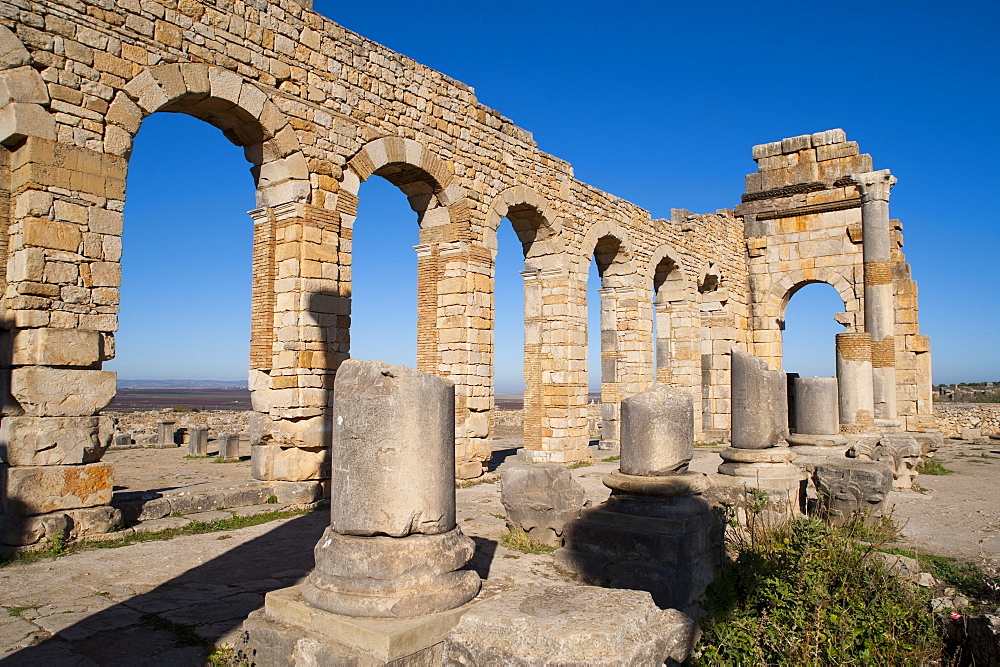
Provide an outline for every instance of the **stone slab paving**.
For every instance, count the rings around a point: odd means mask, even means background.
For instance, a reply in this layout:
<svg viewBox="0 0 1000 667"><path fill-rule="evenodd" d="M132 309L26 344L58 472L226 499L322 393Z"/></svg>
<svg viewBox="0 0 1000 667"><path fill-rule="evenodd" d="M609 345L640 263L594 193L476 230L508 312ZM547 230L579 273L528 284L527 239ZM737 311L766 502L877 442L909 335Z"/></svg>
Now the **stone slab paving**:
<svg viewBox="0 0 1000 667"><path fill-rule="evenodd" d="M186 646L170 624L189 625L194 635L214 644L234 641L244 617L261 606L264 593L296 584L313 566L312 548L329 522L327 512L321 511L234 531L187 536L107 550L95 550L29 564L0 568L0 665L201 665L208 650L205 645ZM941 452L942 461L956 473L942 477L919 476L918 483L932 490L930 494L892 493L897 519L906 523L903 534L929 552L980 559L988 563L1000 563L1000 513L996 510L994 489L1000 472L1000 455L963 443L949 443ZM498 543L506 529L497 481L457 489L457 517L462 530L476 542L477 551L471 563L484 580L482 596L489 596L530 583L572 583L572 578L555 566L551 554L533 555L510 551ZM574 477L585 489L590 504L601 503L610 493L600 480L619 465L613 460L571 470ZM722 461L715 447L697 447L691 469L711 473ZM262 505L248 510L273 511L276 505ZM940 531L943 524L956 528Z"/></svg>

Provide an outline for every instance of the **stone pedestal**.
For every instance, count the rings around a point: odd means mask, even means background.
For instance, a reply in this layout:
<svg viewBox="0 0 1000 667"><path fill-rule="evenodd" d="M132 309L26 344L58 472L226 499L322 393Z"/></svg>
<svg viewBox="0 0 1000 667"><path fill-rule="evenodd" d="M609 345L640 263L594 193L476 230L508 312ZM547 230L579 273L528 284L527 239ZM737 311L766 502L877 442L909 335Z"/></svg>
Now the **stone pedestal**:
<svg viewBox="0 0 1000 667"><path fill-rule="evenodd" d="M204 426L192 426L188 428L188 456L203 457L207 455L207 445L208 427Z"/></svg>
<svg viewBox="0 0 1000 667"><path fill-rule="evenodd" d="M720 452L724 462L718 468L719 475L733 479L713 479L713 484L737 493L746 488L754 488L767 493L766 512L776 518L789 518L800 510L803 492L802 477L799 468L791 463L794 457L787 445L788 428L787 378L783 372L770 370L765 360L733 348L732 355L732 445Z"/></svg>
<svg viewBox="0 0 1000 667"><path fill-rule="evenodd" d="M836 335L836 370L838 382L838 396L841 431L847 433L862 433L874 429L874 404L871 353L871 336L867 333L842 333Z"/></svg>
<svg viewBox="0 0 1000 667"><path fill-rule="evenodd" d="M702 493L707 487L705 475L686 472L693 452L693 403L690 393L659 385L622 402L621 470L605 477L604 484L613 490L610 499L598 507L584 511L580 519L564 526L565 547L555 552L556 563L579 574L585 581L615 588L625 588L649 591L657 605L685 610L694 607L711 581L721 552L722 526Z"/></svg>
<svg viewBox="0 0 1000 667"><path fill-rule="evenodd" d="M157 447L173 447L177 446L174 438L176 420L159 420L157 423Z"/></svg>
<svg viewBox="0 0 1000 667"><path fill-rule="evenodd" d="M217 440L219 451L219 456L227 460L233 460L238 459L240 455L239 448L239 433L223 433L218 436Z"/></svg>

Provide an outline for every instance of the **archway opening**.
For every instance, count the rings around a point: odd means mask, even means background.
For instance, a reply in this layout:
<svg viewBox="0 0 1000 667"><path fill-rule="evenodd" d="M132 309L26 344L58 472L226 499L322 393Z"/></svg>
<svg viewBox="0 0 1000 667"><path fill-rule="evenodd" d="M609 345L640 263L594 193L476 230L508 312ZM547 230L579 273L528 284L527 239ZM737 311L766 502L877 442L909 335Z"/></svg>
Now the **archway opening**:
<svg viewBox="0 0 1000 667"><path fill-rule="evenodd" d="M116 356L102 366L118 373L118 394L108 409L117 415L119 438L104 459L115 465L116 499L127 493L170 488L231 478L250 479L248 435L250 401L247 385L250 334L253 227L246 212L256 208L254 175L248 172L247 156L232 142L240 137L181 113L155 113L143 121L130 155L122 233L119 332L115 334ZM239 463L214 465L224 434L234 434L238 440ZM185 443L205 427L202 458L188 458ZM119 302L117 288L94 289L95 298L112 305ZM105 258L112 259L116 251L104 245ZM115 237L105 237L103 244L116 243Z"/></svg>
<svg viewBox="0 0 1000 667"><path fill-rule="evenodd" d="M835 288L826 283L811 283L801 286L792 293L786 305L782 327L782 368L787 373L796 373L803 377L815 376L830 377L835 376L835 335L844 331L844 326L834 318L845 309L845 305Z"/></svg>
<svg viewBox="0 0 1000 667"><path fill-rule="evenodd" d="M615 236L607 235L598 239L594 247L588 273L587 285L588 391L588 420L591 438L597 438L601 447L610 449L617 446L620 403L621 398L618 394L618 316L615 298L606 291L621 286L617 270L623 245Z"/></svg>
<svg viewBox="0 0 1000 667"><path fill-rule="evenodd" d="M675 384L675 366L677 347L674 330L680 318L684 297L683 280L677 261L666 255L657 264L654 271L652 292L654 357L654 377L656 382L667 384Z"/></svg>
<svg viewBox="0 0 1000 667"><path fill-rule="evenodd" d="M350 357L360 359L373 359L414 368L417 364L417 307L416 303L417 255L413 247L419 243L419 227L415 223L417 216L397 185L385 178L368 178L359 189L358 216L352 228L350 273L351 289Z"/></svg>

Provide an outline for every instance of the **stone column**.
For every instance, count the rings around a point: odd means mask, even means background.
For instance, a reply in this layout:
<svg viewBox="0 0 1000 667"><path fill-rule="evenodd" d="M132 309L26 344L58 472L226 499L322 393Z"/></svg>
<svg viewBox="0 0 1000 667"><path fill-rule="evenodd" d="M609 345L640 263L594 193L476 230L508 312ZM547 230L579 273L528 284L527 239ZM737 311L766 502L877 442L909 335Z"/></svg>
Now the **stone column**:
<svg viewBox="0 0 1000 667"><path fill-rule="evenodd" d="M188 456L202 457L207 455L207 442L208 426L195 425L188 427L188 434L189 438L188 445Z"/></svg>
<svg viewBox="0 0 1000 667"><path fill-rule="evenodd" d="M839 416L841 424L841 431L845 433L861 433L874 430L874 404L872 374L871 335L863 333L841 333L836 335L836 367L838 386Z"/></svg>
<svg viewBox="0 0 1000 667"><path fill-rule="evenodd" d="M840 428L837 377L795 377L791 379L795 419L795 432L788 436L787 440L792 447L796 464L811 471L815 463L824 461L831 457L844 457L848 447L848 439L840 433Z"/></svg>
<svg viewBox="0 0 1000 667"><path fill-rule="evenodd" d="M702 494L708 487L704 474L687 472L693 454L694 420L692 395L687 390L658 385L622 401L621 469L605 477L604 484L613 490L610 499L599 507L584 511L582 518L563 527L566 546L555 553L557 563L591 581L615 588L630 588L649 591L658 605L683 610L699 600L710 582L721 552L721 528Z"/></svg>
<svg viewBox="0 0 1000 667"><path fill-rule="evenodd" d="M612 450L619 446L620 436L621 402L624 397L638 393L648 388L652 380L652 334L650 313L642 311L636 288L626 287L608 287L597 290L601 298L601 315L602 435L599 447L603 450ZM646 323L649 328L643 329L641 323Z"/></svg>
<svg viewBox="0 0 1000 667"><path fill-rule="evenodd" d="M800 473L798 467L790 463L793 457L786 440L788 429L787 379L785 373L779 370L770 370L766 361L735 348L731 351L731 446L719 452L725 462L717 469L721 475L736 477L744 485L768 492L770 511L787 518L797 512L800 505Z"/></svg>
<svg viewBox="0 0 1000 667"><path fill-rule="evenodd" d="M873 386L875 418L893 420L897 417L896 396L894 330L895 313L894 309L892 245L888 206L890 191L896 180L887 169L855 175L850 177L860 193L862 201L862 234L863 238L865 331L871 335L872 347Z"/></svg>
<svg viewBox="0 0 1000 667"><path fill-rule="evenodd" d="M157 420L157 446L165 448L177 446L175 440L175 430L176 420Z"/></svg>
<svg viewBox="0 0 1000 667"><path fill-rule="evenodd" d="M334 425L336 446L333 451L331 523L315 548L316 567L303 584L302 597L312 606L340 615L366 617L412 617L448 610L468 602L478 593L481 583L475 571L461 569L473 555L474 545L455 523L454 448L454 387L451 382L407 368L374 361L348 360L340 367L335 384Z"/></svg>

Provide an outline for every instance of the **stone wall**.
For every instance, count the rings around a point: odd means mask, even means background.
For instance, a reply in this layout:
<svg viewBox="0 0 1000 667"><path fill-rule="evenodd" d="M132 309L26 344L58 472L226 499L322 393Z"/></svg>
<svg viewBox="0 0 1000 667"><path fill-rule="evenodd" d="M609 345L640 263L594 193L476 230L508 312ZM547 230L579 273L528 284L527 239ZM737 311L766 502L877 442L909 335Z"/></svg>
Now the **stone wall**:
<svg viewBox="0 0 1000 667"><path fill-rule="evenodd" d="M153 446L157 444L157 423L162 420L175 420L175 429L179 430L195 425L204 425L209 427L208 438L215 438L224 433L248 433L251 411L220 411L176 412L169 410L140 411L123 413L117 412L106 413L117 420L116 432L129 435L133 446Z"/></svg>
<svg viewBox="0 0 1000 667"><path fill-rule="evenodd" d="M858 331L867 283L877 280L884 307L899 293L896 333L878 338L880 395L895 393L908 429L930 427L928 344L917 332L916 290L897 242L885 262L860 264L867 243L857 232L865 195L855 172L871 170L872 161L838 129L753 147L758 166L737 209L697 215L678 208L667 220L574 178L571 165L540 150L529 133L478 101L472 88L349 31L293 0L0 0L0 233L0 260L6 267L0 330L3 418L21 461L53 468L31 473L51 485L102 473L98 450L110 434L97 416L114 395L115 374L100 367L115 355L125 186L132 143L145 117L158 112L184 113L213 124L243 150L256 179L258 208L250 213L254 230L250 373L253 473L276 483L321 474L330 444L333 378L350 351L352 235L361 183L376 175L393 183L408 199L420 227L416 292L418 369L455 382L456 474L477 477L491 454L493 394L494 265L498 225L511 224L525 251L525 357L524 442L531 460L568 462L589 457L588 370L587 308L601 312L601 438L605 448L617 445L621 400L649 388L655 378L693 393L697 439L724 435L729 428L729 352L737 346L780 365L783 307L793 292L807 282L830 281L845 300L844 326ZM594 260L601 276L600 304L587 304L587 275ZM0 470L9 479L29 477L10 465ZM875 208L887 214L887 193Z"/></svg>
<svg viewBox="0 0 1000 667"><path fill-rule="evenodd" d="M980 429L983 436L1000 436L1000 404L989 404L935 403L934 408L934 415L941 431L947 437L959 437L963 429Z"/></svg>

